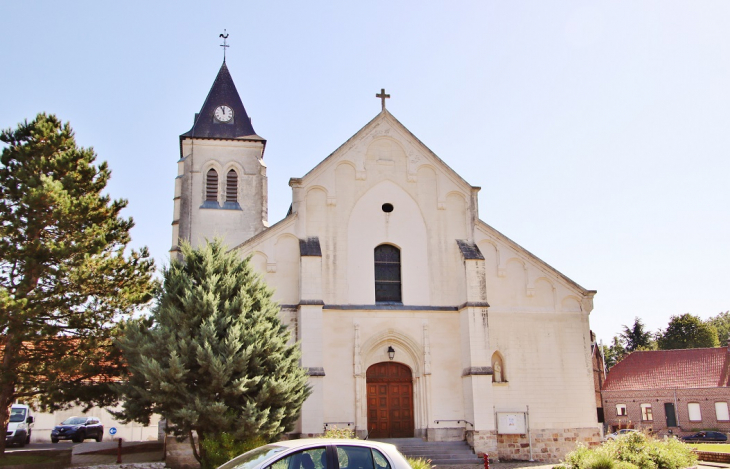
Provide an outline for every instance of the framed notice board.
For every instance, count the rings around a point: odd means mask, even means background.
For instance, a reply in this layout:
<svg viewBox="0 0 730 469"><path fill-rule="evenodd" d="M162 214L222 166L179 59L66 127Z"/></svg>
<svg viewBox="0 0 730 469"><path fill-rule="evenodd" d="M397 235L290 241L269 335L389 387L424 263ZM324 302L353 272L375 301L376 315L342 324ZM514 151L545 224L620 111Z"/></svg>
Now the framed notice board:
<svg viewBox="0 0 730 469"><path fill-rule="evenodd" d="M527 434L526 423L526 412L497 412L497 430L498 434Z"/></svg>

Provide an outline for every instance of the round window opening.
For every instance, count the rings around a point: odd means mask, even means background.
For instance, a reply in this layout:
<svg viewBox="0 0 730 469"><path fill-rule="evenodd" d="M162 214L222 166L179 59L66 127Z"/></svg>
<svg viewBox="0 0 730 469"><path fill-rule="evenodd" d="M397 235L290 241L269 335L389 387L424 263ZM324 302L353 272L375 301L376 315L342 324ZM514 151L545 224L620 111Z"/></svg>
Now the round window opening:
<svg viewBox="0 0 730 469"><path fill-rule="evenodd" d="M389 213L393 211L394 208L392 204L388 203L386 203L382 205L382 208L383 212Z"/></svg>

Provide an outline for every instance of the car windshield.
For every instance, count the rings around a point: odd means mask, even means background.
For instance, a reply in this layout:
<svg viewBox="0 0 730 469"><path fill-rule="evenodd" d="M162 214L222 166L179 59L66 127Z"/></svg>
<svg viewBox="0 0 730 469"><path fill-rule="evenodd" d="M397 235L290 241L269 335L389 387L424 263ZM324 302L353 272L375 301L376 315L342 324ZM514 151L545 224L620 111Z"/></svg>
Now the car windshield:
<svg viewBox="0 0 730 469"><path fill-rule="evenodd" d="M86 418L76 417L71 417L62 422L61 425L81 425L85 424L87 419Z"/></svg>
<svg viewBox="0 0 730 469"><path fill-rule="evenodd" d="M26 413L26 409L22 408L12 408L10 417L9 422L23 422L25 419Z"/></svg>
<svg viewBox="0 0 730 469"><path fill-rule="evenodd" d="M219 469L248 469L252 468L272 455L284 451L286 447L274 445L266 445L247 452L231 460L219 467Z"/></svg>

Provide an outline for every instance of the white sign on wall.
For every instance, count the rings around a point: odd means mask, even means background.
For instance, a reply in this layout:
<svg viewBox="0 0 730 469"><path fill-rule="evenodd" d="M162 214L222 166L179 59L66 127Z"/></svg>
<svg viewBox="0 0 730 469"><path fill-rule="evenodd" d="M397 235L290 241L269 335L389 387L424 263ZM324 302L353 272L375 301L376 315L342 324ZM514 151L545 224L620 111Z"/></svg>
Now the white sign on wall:
<svg viewBox="0 0 730 469"><path fill-rule="evenodd" d="M526 434L526 414L523 412L497 412L497 430L498 434Z"/></svg>

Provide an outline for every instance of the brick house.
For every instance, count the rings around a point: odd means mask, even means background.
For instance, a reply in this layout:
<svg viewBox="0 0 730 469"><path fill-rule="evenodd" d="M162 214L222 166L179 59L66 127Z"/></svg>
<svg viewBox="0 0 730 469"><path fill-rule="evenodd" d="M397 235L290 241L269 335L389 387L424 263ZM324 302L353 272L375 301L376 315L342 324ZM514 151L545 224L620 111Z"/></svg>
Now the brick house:
<svg viewBox="0 0 730 469"><path fill-rule="evenodd" d="M697 431L714 429L724 432L730 432L730 417L728 411L730 400L730 341L726 347L656 351L640 351L634 352L610 369L603 387L602 394L606 423L612 431L618 428L629 428L646 429L656 433L682 435Z"/></svg>
<svg viewBox="0 0 730 469"><path fill-rule="evenodd" d="M594 384L594 389L597 411L597 418L599 423L604 423L604 411L601 391L606 378L606 371L605 358L600 346L596 340L596 334L591 330L591 356Z"/></svg>

